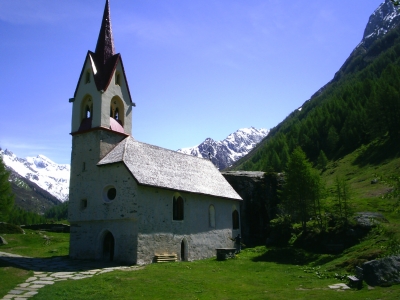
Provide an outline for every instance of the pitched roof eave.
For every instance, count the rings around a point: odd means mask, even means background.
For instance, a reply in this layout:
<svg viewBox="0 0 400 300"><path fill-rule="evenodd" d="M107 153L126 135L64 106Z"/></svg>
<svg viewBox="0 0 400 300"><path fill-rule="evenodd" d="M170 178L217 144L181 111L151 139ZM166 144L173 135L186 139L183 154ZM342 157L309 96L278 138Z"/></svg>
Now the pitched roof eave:
<svg viewBox="0 0 400 300"><path fill-rule="evenodd" d="M81 79L85 71L85 66L87 61L89 57L89 54L93 52L90 51L87 51L86 57L85 58L84 63L82 67L80 75L77 82L76 88L74 93L74 97L76 97L77 92L81 81ZM93 72L93 67L92 70Z"/></svg>
<svg viewBox="0 0 400 300"><path fill-rule="evenodd" d="M243 200L210 161L208 160L187 155L170 150L136 141L130 136L120 143L102 159L98 162L97 166L123 161L132 174L140 185L147 186L151 186L164 189L200 194L235 200Z"/></svg>

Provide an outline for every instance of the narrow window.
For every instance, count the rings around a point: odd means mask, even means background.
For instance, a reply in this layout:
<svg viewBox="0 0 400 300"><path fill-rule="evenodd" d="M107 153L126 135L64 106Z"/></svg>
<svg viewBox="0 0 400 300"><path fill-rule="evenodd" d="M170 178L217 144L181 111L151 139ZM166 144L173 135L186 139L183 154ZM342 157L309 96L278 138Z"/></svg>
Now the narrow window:
<svg viewBox="0 0 400 300"><path fill-rule="evenodd" d="M181 196L175 197L174 195L173 200L173 220L183 220L184 218L184 202L182 197Z"/></svg>
<svg viewBox="0 0 400 300"><path fill-rule="evenodd" d="M117 120L118 122L119 118L119 113L118 106L115 110L115 120Z"/></svg>
<svg viewBox="0 0 400 300"><path fill-rule="evenodd" d="M115 85L121 85L120 82L120 75L118 72L115 76Z"/></svg>
<svg viewBox="0 0 400 300"><path fill-rule="evenodd" d="M82 199L80 203L80 208L81 210L85 210L87 207L87 199Z"/></svg>
<svg viewBox="0 0 400 300"><path fill-rule="evenodd" d="M232 223L233 229L239 229L239 214L237 210L235 209L232 213Z"/></svg>
<svg viewBox="0 0 400 300"><path fill-rule="evenodd" d="M88 72L90 71L86 72L85 83L87 84L91 82L90 77L90 72Z"/></svg>
<svg viewBox="0 0 400 300"><path fill-rule="evenodd" d="M214 228L215 228L215 209L213 205L210 205L209 208L209 227Z"/></svg>
<svg viewBox="0 0 400 300"><path fill-rule="evenodd" d="M82 169L82 171L86 171L86 164L87 163L83 162Z"/></svg>
<svg viewBox="0 0 400 300"><path fill-rule="evenodd" d="M86 117L87 119L91 118L91 112L89 106L86 106Z"/></svg>

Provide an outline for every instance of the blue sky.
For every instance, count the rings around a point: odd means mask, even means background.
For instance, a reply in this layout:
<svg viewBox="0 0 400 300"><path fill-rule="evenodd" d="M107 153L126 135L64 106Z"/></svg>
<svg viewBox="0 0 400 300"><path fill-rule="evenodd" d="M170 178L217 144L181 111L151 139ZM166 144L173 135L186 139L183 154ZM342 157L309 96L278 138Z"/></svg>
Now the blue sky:
<svg viewBox="0 0 400 300"><path fill-rule="evenodd" d="M110 0L112 24L116 51L121 53L133 100L138 105L133 111L133 137L140 141L175 150L199 144L208 136L218 141L242 127L271 128L275 126L331 79L361 39L369 17L383 0L294 1L264 0L145 0ZM0 147L8 149L21 157L43 154L58 163L69 163L71 147L70 125L72 106L68 101L73 95L87 50L94 51L100 27L105 0L71 0L65 1L43 0L0 0L0 88L1 92Z"/></svg>

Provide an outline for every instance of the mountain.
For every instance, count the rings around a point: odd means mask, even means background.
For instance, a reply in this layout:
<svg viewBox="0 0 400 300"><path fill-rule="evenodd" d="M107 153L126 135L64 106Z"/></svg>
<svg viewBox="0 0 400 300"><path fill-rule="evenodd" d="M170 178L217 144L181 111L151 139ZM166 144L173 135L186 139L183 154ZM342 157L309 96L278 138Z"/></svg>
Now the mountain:
<svg viewBox="0 0 400 300"><path fill-rule="evenodd" d="M368 22L364 31L363 37L360 43L355 48L346 60L340 69L335 73L334 78L320 89L313 95L312 94L311 99L321 94L329 85L339 81L343 75L352 73L359 70L367 65L375 57L382 51L382 48L378 46L375 42L384 37L389 32L400 24L400 16L399 9L394 6L390 0L384 0L369 18Z"/></svg>
<svg viewBox="0 0 400 300"><path fill-rule="evenodd" d="M11 171L11 180L14 190L18 190L18 197L27 201L29 197L36 197L27 192L31 190L35 195L35 192L40 194L49 201L54 203L61 202L68 200L69 186L70 166L66 164L57 164L41 154L35 157L19 158L9 150L0 150L0 155L2 155L6 168ZM23 189L25 192L21 193Z"/></svg>
<svg viewBox="0 0 400 300"><path fill-rule="evenodd" d="M392 4L390 0L387 0L378 7L370 17L364 32L363 38L359 45L355 48L357 49L362 48L366 49L370 47L376 40L384 35L394 28L399 24L400 20L400 15L398 9Z"/></svg>
<svg viewBox="0 0 400 300"><path fill-rule="evenodd" d="M269 134L269 130L265 129L257 129L253 127L248 128L242 128L231 134L225 139L221 141L216 141L210 138L207 139L199 145L187 148L183 148L176 151L202 158L210 158L216 167L221 170L231 166L236 161L247 154L263 139Z"/></svg>
<svg viewBox="0 0 400 300"><path fill-rule="evenodd" d="M377 139L381 142L385 141L388 145L400 138L398 127L400 112L400 87L398 83L400 76L400 14L390 1L386 0L374 12L370 17L365 29L363 38L336 73L333 79L311 96L300 108L296 108L290 115L270 131L267 137L246 156L235 163L231 168L238 170L247 170L280 171L284 170L290 154L294 148L300 146L314 165L318 167L318 157L325 155L330 160L336 160Z"/></svg>

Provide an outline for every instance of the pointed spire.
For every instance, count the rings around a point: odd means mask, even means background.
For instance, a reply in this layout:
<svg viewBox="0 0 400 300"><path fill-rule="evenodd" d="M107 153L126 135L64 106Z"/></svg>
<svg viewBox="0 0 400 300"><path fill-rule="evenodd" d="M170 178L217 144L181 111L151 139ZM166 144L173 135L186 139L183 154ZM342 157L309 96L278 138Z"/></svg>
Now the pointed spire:
<svg viewBox="0 0 400 300"><path fill-rule="evenodd" d="M104 65L106 64L107 60L115 54L114 42L111 25L110 13L109 0L106 1L101 27L97 43L95 52L96 56L98 62Z"/></svg>

